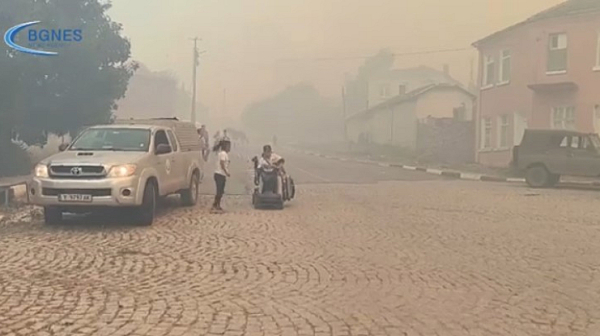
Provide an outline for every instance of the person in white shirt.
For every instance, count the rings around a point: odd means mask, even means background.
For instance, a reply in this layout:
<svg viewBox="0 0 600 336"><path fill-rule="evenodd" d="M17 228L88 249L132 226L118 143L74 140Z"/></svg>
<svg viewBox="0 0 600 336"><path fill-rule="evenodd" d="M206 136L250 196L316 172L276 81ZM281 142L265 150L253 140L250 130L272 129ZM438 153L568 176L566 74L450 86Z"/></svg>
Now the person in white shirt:
<svg viewBox="0 0 600 336"><path fill-rule="evenodd" d="M214 177L215 182L216 186L216 193L213 205L211 210L216 211L223 211L221 205L221 201L224 194L226 182L227 177L230 177L229 166L230 161L228 154L231 148L231 143L227 140L222 140L217 143L217 145L212 149L216 152L218 152Z"/></svg>

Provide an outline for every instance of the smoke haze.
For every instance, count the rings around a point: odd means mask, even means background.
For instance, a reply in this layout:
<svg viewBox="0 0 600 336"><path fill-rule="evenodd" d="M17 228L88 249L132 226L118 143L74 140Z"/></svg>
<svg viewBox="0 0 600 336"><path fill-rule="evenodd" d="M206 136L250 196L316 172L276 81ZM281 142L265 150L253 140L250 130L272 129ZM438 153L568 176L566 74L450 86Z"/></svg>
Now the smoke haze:
<svg viewBox="0 0 600 336"><path fill-rule="evenodd" d="M114 20L123 24L125 35L132 40L133 57L156 71L173 70L189 89L191 85L192 43L190 38L197 36L203 39L198 50L207 50L202 56L199 72L199 100L210 108L212 115L234 121L248 104L272 95L288 86L301 82L310 82L326 96L337 97L345 76L356 72L357 67L365 60L359 57L374 55L379 49L387 47L396 53L405 53L470 47L472 42L495 31L513 24L562 0L404 0L255 0L114 0L110 14ZM473 49L460 51L396 57L395 67L406 67L424 64L440 69L445 62L450 65L450 74L465 84L472 78L472 68L477 68L477 56Z"/></svg>

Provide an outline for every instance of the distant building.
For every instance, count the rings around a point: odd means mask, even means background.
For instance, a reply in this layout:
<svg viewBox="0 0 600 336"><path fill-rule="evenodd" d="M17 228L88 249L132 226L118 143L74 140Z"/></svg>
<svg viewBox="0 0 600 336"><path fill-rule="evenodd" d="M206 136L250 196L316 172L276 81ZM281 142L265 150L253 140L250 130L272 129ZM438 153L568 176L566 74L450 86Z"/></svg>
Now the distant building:
<svg viewBox="0 0 600 336"><path fill-rule="evenodd" d="M445 71L441 71L425 66L422 66L414 68L400 69L391 70L371 77L368 82L368 99L366 107L370 108L379 104L391 98L434 84L454 84L458 85L461 84L450 76L448 68L445 68Z"/></svg>
<svg viewBox="0 0 600 336"><path fill-rule="evenodd" d="M492 166L506 166L511 161L511 147L520 144L525 128L570 129L587 132L600 132L600 0L570 0L539 13L524 21L477 41L473 44L480 52L479 81L480 89L477 127L478 159L480 163Z"/></svg>
<svg viewBox="0 0 600 336"><path fill-rule="evenodd" d="M413 150L417 148L418 128L419 123L427 123L429 119L437 119L448 118L460 121L473 121L473 108L475 95L467 90L461 85L457 83L442 83L426 84L428 79L417 80L410 82L401 82L411 88L415 85L424 84L426 85L404 93L402 88L386 100L379 103L362 112L349 117L346 122L348 140L354 143L367 143L379 145L390 145ZM464 141L474 142L474 136ZM390 85L398 82L389 81Z"/></svg>

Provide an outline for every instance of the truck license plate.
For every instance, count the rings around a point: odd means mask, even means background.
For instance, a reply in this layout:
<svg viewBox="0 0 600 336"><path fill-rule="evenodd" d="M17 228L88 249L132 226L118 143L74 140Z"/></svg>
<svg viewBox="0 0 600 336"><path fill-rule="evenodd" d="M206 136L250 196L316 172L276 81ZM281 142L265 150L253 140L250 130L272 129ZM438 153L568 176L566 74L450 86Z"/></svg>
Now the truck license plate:
<svg viewBox="0 0 600 336"><path fill-rule="evenodd" d="M64 202L92 202L92 195L71 194L60 194L59 197L59 201Z"/></svg>

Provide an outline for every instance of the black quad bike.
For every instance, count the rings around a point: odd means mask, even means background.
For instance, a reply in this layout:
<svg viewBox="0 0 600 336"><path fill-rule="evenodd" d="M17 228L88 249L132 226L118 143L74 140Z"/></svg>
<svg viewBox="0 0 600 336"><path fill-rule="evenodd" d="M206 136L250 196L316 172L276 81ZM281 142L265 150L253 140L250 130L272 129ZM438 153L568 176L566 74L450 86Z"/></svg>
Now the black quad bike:
<svg viewBox="0 0 600 336"><path fill-rule="evenodd" d="M295 185L293 179L290 177L282 177L278 169L276 168L267 170L258 167L258 160L256 156L252 160L254 164L255 173L254 184L254 188L252 196L252 203L255 209L278 209L280 210L284 208L284 203L293 199L295 195Z"/></svg>

